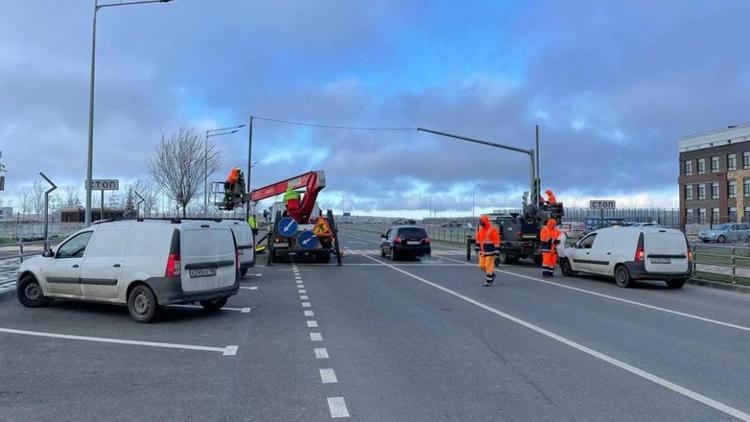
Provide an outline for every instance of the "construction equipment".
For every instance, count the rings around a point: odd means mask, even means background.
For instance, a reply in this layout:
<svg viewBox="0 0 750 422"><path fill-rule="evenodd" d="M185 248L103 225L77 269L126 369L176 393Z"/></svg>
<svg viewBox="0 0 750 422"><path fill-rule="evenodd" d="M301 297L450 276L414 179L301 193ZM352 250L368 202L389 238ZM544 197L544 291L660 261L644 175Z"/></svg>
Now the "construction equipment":
<svg viewBox="0 0 750 422"><path fill-rule="evenodd" d="M310 257L319 263L329 263L332 254L336 257L338 266L342 264L342 254L340 250L336 227L332 211L328 210L325 217L316 204L317 195L325 186L325 173L319 170L310 172L277 182L254 190L249 193L249 201L253 203L285 193L289 186L294 190L304 189L301 198L286 204L280 203L275 203L271 213L272 219L267 239L268 265L287 259L292 259L300 257Z"/></svg>

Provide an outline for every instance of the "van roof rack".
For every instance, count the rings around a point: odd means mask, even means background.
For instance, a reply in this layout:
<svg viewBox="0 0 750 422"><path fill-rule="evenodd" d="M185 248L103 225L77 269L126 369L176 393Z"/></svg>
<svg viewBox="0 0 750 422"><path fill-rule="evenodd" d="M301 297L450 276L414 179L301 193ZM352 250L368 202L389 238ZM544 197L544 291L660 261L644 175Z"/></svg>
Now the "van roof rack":
<svg viewBox="0 0 750 422"><path fill-rule="evenodd" d="M244 218L233 218L211 217L184 217L186 218L178 217L115 217L94 221L96 222L91 223L95 225L105 223L120 221L135 221L139 222L148 221L168 221L173 224L179 224L183 221L212 221L216 222L229 221L244 221Z"/></svg>

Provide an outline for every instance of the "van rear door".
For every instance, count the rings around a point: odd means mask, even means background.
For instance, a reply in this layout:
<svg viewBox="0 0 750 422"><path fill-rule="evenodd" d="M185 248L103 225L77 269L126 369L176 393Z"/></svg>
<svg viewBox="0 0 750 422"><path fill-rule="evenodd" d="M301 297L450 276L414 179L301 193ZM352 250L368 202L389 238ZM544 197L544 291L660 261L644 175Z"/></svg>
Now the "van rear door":
<svg viewBox="0 0 750 422"><path fill-rule="evenodd" d="M684 235L680 232L669 230L654 231L644 232L645 266L647 272L656 273L686 273L688 270L688 253L686 240Z"/></svg>
<svg viewBox="0 0 750 422"><path fill-rule="evenodd" d="M198 226L189 226L180 230L180 255L182 267L181 277L183 290L187 292L191 292L214 289L231 286L235 283L236 276L235 251L235 242L231 231L226 225L208 224L202 224Z"/></svg>

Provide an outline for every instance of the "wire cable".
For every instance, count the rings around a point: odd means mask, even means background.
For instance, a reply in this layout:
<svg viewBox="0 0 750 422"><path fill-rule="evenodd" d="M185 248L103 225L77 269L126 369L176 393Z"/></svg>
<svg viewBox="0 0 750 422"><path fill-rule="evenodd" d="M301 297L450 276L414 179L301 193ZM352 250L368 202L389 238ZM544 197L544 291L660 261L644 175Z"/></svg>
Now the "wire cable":
<svg viewBox="0 0 750 422"><path fill-rule="evenodd" d="M350 126L331 125L301 122L300 122L255 116L250 116L254 119L290 125L310 127L329 129L351 130L372 131L417 131L416 127L411 128L401 127L372 127Z"/></svg>

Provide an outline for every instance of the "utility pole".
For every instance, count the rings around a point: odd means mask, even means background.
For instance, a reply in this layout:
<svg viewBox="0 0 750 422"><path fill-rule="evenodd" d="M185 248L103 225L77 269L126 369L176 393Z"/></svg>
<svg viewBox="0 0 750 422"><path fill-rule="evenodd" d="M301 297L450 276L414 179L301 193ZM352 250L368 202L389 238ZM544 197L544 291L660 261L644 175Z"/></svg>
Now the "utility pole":
<svg viewBox="0 0 750 422"><path fill-rule="evenodd" d="M247 196L245 221L249 220L250 210L250 201L249 197L251 189L252 158L252 148L253 124L254 116L251 115L249 118L248 137L248 157L247 164L248 168L247 172L246 183L247 184L246 191Z"/></svg>

